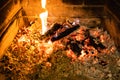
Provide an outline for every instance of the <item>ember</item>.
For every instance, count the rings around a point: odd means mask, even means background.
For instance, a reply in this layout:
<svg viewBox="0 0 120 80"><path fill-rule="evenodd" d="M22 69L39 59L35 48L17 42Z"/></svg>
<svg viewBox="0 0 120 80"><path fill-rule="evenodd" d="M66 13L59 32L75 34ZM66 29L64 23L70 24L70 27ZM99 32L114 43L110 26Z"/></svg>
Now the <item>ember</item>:
<svg viewBox="0 0 120 80"><path fill-rule="evenodd" d="M71 23L68 21L66 21L66 22L62 24L56 23L52 26L52 28L48 30L45 34L41 36L42 40L47 40L47 41L51 40L54 44L55 42L54 46L56 46L55 50L59 49L59 48L63 49L64 47L67 52L65 53L67 54L69 58L71 54L71 58L75 58L76 57L77 60L77 56L79 60L81 56L82 57L83 57L87 55L88 56L95 56L99 53L103 54L104 53L108 54L110 53L109 50L111 50L113 50L112 47L114 47L114 43L112 43L111 48L111 49L110 48L108 44L106 43L111 42L110 36L106 33L106 30L104 33L103 29L101 29L97 27L91 28L87 26L81 25L79 20L77 19ZM61 47L57 46L59 45L63 45ZM73 57L74 55L75 57ZM85 59L84 57L83 59Z"/></svg>

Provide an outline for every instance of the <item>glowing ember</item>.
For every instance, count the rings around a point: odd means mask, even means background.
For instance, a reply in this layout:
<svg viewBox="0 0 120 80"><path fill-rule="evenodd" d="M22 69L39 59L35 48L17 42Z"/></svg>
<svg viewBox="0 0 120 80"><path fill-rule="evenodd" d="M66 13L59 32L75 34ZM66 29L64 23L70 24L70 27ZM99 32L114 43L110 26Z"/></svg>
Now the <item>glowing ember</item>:
<svg viewBox="0 0 120 80"><path fill-rule="evenodd" d="M42 26L42 34L41 32L42 36L47 30L47 23L48 11L46 10L47 11L43 12L39 15L41 20ZM45 9L46 5L46 0L42 0L41 3L43 9Z"/></svg>
<svg viewBox="0 0 120 80"><path fill-rule="evenodd" d="M47 41L49 42L45 44L44 42L45 45L44 45L46 48L45 52L47 53L45 54L51 54L53 51L53 46L51 41Z"/></svg>
<svg viewBox="0 0 120 80"><path fill-rule="evenodd" d="M71 49L70 49L66 51L67 56L72 58L74 61L77 57Z"/></svg>

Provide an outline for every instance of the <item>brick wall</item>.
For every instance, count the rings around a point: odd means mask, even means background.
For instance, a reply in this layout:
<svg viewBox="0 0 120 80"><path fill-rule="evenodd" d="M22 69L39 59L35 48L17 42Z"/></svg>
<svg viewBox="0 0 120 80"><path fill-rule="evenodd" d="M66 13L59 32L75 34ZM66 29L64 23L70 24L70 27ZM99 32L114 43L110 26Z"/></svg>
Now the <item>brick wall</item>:
<svg viewBox="0 0 120 80"><path fill-rule="evenodd" d="M94 0L47 0L47 7L46 7L49 13L49 17L88 17L101 16L105 13L104 12L103 10L105 1L97 0L98 1ZM31 16L32 15L38 15L42 12L41 5L41 0L23 0L22 3L23 3L23 7L26 12L26 14Z"/></svg>

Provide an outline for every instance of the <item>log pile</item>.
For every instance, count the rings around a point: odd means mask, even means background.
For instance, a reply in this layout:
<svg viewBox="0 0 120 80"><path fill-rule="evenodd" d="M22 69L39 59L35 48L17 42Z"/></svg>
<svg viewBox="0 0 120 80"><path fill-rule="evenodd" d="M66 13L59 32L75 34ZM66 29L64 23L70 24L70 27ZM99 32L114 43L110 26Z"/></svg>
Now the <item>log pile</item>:
<svg viewBox="0 0 120 80"><path fill-rule="evenodd" d="M113 51L111 50L113 49L115 50L114 42L112 41L111 40L111 39L108 33L101 28L97 27L94 26L98 24L94 21L95 24L93 26L95 27L90 27L90 25L86 26L80 24L79 21L75 21L71 23L68 21L62 24L55 23L52 27L52 28L47 31L42 37L44 36L44 39L52 41L54 44L54 42L57 44L62 44L64 46L65 50L69 51L75 54L74 56L79 58L82 54L82 56L85 55L94 55L102 53L106 53L108 54ZM60 43L56 43L58 42L60 42ZM112 45L109 45L110 44Z"/></svg>

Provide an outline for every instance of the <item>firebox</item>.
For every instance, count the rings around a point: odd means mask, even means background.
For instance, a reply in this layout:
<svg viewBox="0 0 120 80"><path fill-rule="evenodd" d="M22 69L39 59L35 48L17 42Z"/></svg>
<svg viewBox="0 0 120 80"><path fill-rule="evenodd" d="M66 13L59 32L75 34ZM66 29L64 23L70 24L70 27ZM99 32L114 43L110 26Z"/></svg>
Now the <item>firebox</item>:
<svg viewBox="0 0 120 80"><path fill-rule="evenodd" d="M74 80L102 80L107 79L116 80L120 79L120 53L119 55L120 47L120 27L119 29L120 23L120 1L114 0L103 0L105 1L99 0L6 0L1 0L0 3L0 61L0 80L69 80L67 79Z"/></svg>

